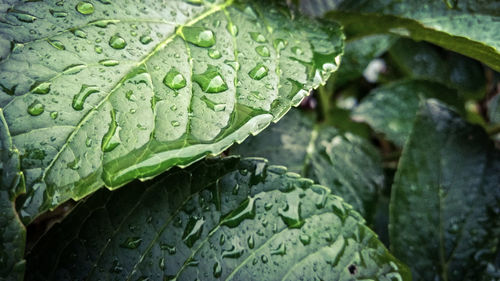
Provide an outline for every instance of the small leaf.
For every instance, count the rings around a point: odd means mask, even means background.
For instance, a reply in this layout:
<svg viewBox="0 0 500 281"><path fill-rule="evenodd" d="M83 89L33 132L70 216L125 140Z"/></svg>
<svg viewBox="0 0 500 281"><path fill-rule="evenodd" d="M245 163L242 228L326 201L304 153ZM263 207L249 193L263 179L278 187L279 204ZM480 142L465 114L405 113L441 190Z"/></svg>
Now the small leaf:
<svg viewBox="0 0 500 281"><path fill-rule="evenodd" d="M498 204L500 200L500 153L481 128L464 122L459 116L434 100L423 104L404 149L400 160L392 189L389 230L391 247L396 256L407 262L412 269L415 280L479 280L479 276L485 271L487 263L495 259L500 233L500 209Z"/></svg>
<svg viewBox="0 0 500 281"><path fill-rule="evenodd" d="M62 223L53 227L37 244L28 256L27 280L101 280L105 279L128 280L193 280L201 276L206 280L297 280L315 278L322 280L352 280L356 278L383 280L411 280L406 266L392 257L356 212L339 198L329 193L328 189L269 165L262 159L241 159L230 157L223 159L212 159L198 163L184 170L176 169L166 173L149 182L142 183L136 182L116 191L100 190L75 208ZM278 214L283 208L285 212L298 211L303 222L301 226L289 227ZM319 208L314 204L320 196L316 190L321 190L326 194L323 207ZM279 191L282 186L290 187L288 192ZM238 192L234 192L234 185L240 186Z"/></svg>
<svg viewBox="0 0 500 281"><path fill-rule="evenodd" d="M463 112L463 104L455 91L446 87L441 84L425 81L413 80L403 80L387 84L371 91L362 101L358 107L353 110L352 114L352 118L358 121L362 121L368 123L374 130L385 134L386 138L392 141L399 146L403 146L411 130L419 105L420 99L437 98L446 102Z"/></svg>

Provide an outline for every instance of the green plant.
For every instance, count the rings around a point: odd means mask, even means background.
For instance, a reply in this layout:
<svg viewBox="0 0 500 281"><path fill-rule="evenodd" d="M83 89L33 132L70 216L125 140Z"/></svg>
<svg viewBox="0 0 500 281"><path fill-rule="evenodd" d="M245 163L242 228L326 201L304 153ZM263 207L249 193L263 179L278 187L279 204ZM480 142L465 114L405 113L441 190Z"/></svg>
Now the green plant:
<svg viewBox="0 0 500 281"><path fill-rule="evenodd" d="M500 8L495 1L351 1L316 0L304 1L188 0L164 1L5 1L0 7L0 159L0 280L412 280L499 280L500 186L499 118L500 56L499 50Z"/></svg>

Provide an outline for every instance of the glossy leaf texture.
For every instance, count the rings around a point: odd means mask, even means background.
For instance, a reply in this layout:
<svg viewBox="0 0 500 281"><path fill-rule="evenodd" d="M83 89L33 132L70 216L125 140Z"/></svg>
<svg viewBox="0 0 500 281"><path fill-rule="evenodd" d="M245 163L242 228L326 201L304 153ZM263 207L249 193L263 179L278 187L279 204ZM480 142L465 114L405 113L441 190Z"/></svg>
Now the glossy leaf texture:
<svg viewBox="0 0 500 281"><path fill-rule="evenodd" d="M410 280L406 266L395 260L378 240L373 232L363 225L363 220L349 205L330 193L328 188L318 185L280 166L270 166L262 159L230 158L203 161L183 170L178 169L158 177L151 182L136 183L116 191L100 190L76 208L62 224L56 226L39 242L28 256L27 280L101 280L106 279L129 280L280 280L320 279L349 280L364 278L383 280Z"/></svg>
<svg viewBox="0 0 500 281"><path fill-rule="evenodd" d="M500 23L499 19L500 3L495 0L487 0L483 1L469 0L460 1L450 0L439 1L431 0L411 0L407 1L391 0L365 0L361 1L339 0L303 0L300 7L307 13L336 20L345 25L348 32L358 35L386 32L411 38L430 42L481 61L487 64L498 71L500 67Z"/></svg>
<svg viewBox="0 0 500 281"><path fill-rule="evenodd" d="M455 113L433 99L423 104L410 136L404 148L392 189L390 216L390 241L393 252L396 256L409 263L415 280L478 280L486 268L488 262L494 260L499 243L500 207L500 153L480 127L468 124Z"/></svg>
<svg viewBox="0 0 500 281"><path fill-rule="evenodd" d="M384 134L386 138L399 146L404 145L412 129L413 123L417 114L420 100L435 98L439 99L454 107L458 110L462 112L464 111L461 100L456 91L438 83L420 80L403 80L390 83L374 89L361 102L359 106L354 109L351 116L354 120L368 123L374 130Z"/></svg>
<svg viewBox="0 0 500 281"><path fill-rule="evenodd" d="M457 91L466 98L474 98L478 99L483 98L486 92L486 81L483 66L479 62L452 52L444 52L435 46L425 42L418 42L408 39L399 39L389 50L390 57L404 75L410 78L427 80L441 83Z"/></svg>
<svg viewBox="0 0 500 281"><path fill-rule="evenodd" d="M276 121L311 90L325 81L338 65L343 44L343 36L338 25L323 25L299 16L292 19L286 7L266 1L177 1L145 1L132 5L122 1L75 1L53 2L31 1L10 6L2 16L0 28L5 56L0 63L0 101L13 146L18 149L22 160L19 171L25 175L28 195L21 207L21 214L25 222L71 198L77 200L105 185L112 190L136 178L145 179L153 177L175 165L185 166L209 154L218 154L232 144L260 131L272 121Z"/></svg>
<svg viewBox="0 0 500 281"><path fill-rule="evenodd" d="M0 280L8 281L13 280L23 281L25 263L24 256L26 233L25 227L20 220L15 207L15 199L21 194L25 192L24 178L22 173L12 172L17 170L20 162L19 153L12 145L7 131L0 126L0 158L2 161L0 168ZM0 122L5 122L1 108L0 110Z"/></svg>
<svg viewBox="0 0 500 281"><path fill-rule="evenodd" d="M374 205L377 199L377 193L384 183L384 177L380 153L367 140L347 132L343 133L333 127L316 124L307 116L297 109L290 112L279 122L257 136L251 137L241 144L230 148L230 154L259 157L265 157L274 165L286 165L292 171L312 179L320 184L330 187L332 193L343 198L346 202L350 204L371 224Z"/></svg>

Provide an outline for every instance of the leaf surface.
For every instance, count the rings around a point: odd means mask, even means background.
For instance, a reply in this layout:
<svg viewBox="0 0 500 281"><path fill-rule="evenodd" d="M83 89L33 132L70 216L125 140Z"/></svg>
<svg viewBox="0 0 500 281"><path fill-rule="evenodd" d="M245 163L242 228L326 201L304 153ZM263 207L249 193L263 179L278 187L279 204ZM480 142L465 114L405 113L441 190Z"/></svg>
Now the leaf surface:
<svg viewBox="0 0 500 281"><path fill-rule="evenodd" d="M299 173L303 176L310 178L323 185L330 187L333 194L341 197L350 204L370 222L373 214L373 207L379 190L384 182L380 153L367 140L349 133L343 133L332 127L315 124L308 116L298 110L293 110L279 122L257 136L251 137L241 144L231 148L229 153L247 156L266 157L272 164L289 166L291 171Z"/></svg>
<svg viewBox="0 0 500 281"><path fill-rule="evenodd" d="M261 159L240 160L232 157L201 162L184 170L177 169L160 176L152 182L136 183L116 191L101 190L79 205L62 224L54 227L37 245L28 258L27 280L96 280L101 279L136 280L193 280L197 278L205 280L298 280L305 278L348 280L361 278L410 280L406 267L393 258L377 239L375 234L364 225L362 218L338 197L331 195L327 188L317 185L279 166L269 166Z"/></svg>
<svg viewBox="0 0 500 281"><path fill-rule="evenodd" d="M411 0L407 1L391 0L365 0L361 1L337 0L314 0L310 1L301 1L302 9L308 13L333 19L340 22L346 26L347 34L354 34L359 35L386 32L412 38L416 40L424 40L484 62L496 70L500 70L500 27L500 3L495 0L478 1L474 0L455 1L451 0L438 1L432 0Z"/></svg>
<svg viewBox="0 0 500 281"><path fill-rule="evenodd" d="M463 106L456 91L448 88L441 84L427 81L415 80L403 80L390 83L375 89L370 92L352 112L352 118L358 121L362 121L368 123L375 131L383 133L387 139L392 141L402 147L411 131L419 106L420 99L438 98L450 104L463 111Z"/></svg>
<svg viewBox="0 0 500 281"><path fill-rule="evenodd" d="M218 154L232 144L260 131L272 121L277 121L293 105L297 105L308 92L319 85L337 68L343 37L337 25L320 25L313 21L300 17L291 18L287 9L266 1L178 1L146 1L132 5L122 1L81 1L49 2L33 1L12 5L3 13L1 27L3 55L0 65L0 102L12 140L22 159L20 169L26 176L28 196L22 208L23 219L27 222L40 213L72 198L77 200L105 185L109 188L116 188L136 178L150 178L176 165L185 166L209 154Z"/></svg>
<svg viewBox="0 0 500 281"><path fill-rule="evenodd" d="M468 124L442 104L433 100L423 104L404 149L392 189L389 230L391 247L396 256L409 263L415 280L477 280L485 270L487 262L494 260L499 242L500 206L500 154L488 137L480 127Z"/></svg>

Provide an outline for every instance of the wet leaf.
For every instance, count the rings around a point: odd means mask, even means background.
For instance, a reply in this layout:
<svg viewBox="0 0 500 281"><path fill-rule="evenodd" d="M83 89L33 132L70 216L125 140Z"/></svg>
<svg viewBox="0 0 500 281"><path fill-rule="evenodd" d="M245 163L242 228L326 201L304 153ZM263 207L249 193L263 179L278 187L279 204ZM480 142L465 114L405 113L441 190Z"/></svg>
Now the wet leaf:
<svg viewBox="0 0 500 281"><path fill-rule="evenodd" d="M270 166L262 159L229 158L203 161L183 170L175 169L145 183L136 182L116 191L100 190L75 209L62 224L56 226L40 241L28 256L27 280L78 280L82 279L153 280L192 280L199 278L206 280L294 280L314 278L322 280L348 280L363 278L386 280L410 280L406 266L394 259L377 239L375 234L364 225L361 217L338 197L331 194L328 189L286 172L283 167ZM324 205L319 207L314 203L325 194ZM132 243L133 247L123 247Z"/></svg>

